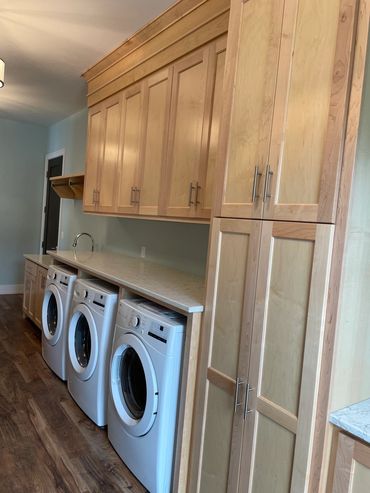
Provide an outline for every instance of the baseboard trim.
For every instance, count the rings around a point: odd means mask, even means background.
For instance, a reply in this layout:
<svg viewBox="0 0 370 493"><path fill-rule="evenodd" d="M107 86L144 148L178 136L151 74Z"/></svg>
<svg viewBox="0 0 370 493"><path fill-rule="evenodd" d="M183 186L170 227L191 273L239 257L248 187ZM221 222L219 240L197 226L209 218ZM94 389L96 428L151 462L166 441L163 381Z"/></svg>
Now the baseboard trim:
<svg viewBox="0 0 370 493"><path fill-rule="evenodd" d="M24 289L22 288L24 288L23 284L12 284L10 285L0 285L0 295L19 294L23 293Z"/></svg>

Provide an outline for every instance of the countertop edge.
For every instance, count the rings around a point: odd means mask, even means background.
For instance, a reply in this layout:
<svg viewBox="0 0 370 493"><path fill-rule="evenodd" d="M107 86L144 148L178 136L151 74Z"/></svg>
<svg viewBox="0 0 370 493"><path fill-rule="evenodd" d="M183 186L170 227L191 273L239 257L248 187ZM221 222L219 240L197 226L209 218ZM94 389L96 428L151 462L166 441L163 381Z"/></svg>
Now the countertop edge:
<svg viewBox="0 0 370 493"><path fill-rule="evenodd" d="M119 286L126 287L135 291L144 296L146 295L153 299L166 304L172 307L188 314L201 313L204 311L204 305L196 305L192 306L184 305L177 301L146 289L139 285L134 284L121 278L115 277L85 264L81 262L67 258L62 255L58 254L58 252L48 251L49 256L61 262L71 266L85 271Z"/></svg>
<svg viewBox="0 0 370 493"><path fill-rule="evenodd" d="M330 413L329 420L330 423L340 429L349 433L355 437L360 439L370 444L370 399L367 399Z"/></svg>

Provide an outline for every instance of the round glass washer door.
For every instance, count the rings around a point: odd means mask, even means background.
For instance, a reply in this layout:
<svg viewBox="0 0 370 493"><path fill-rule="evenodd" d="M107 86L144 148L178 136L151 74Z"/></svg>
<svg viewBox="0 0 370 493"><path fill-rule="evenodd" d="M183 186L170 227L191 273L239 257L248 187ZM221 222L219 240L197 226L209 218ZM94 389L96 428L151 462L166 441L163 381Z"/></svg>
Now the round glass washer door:
<svg viewBox="0 0 370 493"><path fill-rule="evenodd" d="M55 285L51 284L46 288L43 301L42 310L42 326L43 334L49 344L54 346L58 341L62 332L64 318L62 301L60 293L58 289Z"/></svg>
<svg viewBox="0 0 370 493"><path fill-rule="evenodd" d="M111 368L111 393L115 408L127 432L134 436L143 436L150 430L154 423L156 416L158 405L158 387L154 367L148 352L144 345L138 337L133 334L128 333L120 337L117 343L112 357Z"/></svg>
<svg viewBox="0 0 370 493"><path fill-rule="evenodd" d="M68 353L71 364L78 377L82 380L88 380L94 372L97 363L98 353L98 338L96 325L91 312L85 304L80 304L75 307L70 321L68 335Z"/></svg>

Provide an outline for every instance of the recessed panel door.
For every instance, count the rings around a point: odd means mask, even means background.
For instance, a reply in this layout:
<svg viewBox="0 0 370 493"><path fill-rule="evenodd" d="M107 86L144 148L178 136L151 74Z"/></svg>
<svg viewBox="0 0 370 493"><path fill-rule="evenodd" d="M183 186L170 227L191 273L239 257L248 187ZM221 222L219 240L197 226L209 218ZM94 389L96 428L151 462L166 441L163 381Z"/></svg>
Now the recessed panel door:
<svg viewBox="0 0 370 493"><path fill-rule="evenodd" d="M235 492L239 483L241 445L245 418L244 412L250 344L260 231L260 222L221 219L215 219L212 226L212 249L210 253L207 300L206 304L208 308L205 315L203 345L211 351L203 354L200 371L202 387L197 389L199 398L196 422L193 431L194 440L200 441L197 451L201 450L201 457L192 455L192 467L196 469L190 476L191 490L203 493L216 493Z"/></svg>
<svg viewBox="0 0 370 493"><path fill-rule="evenodd" d="M142 83L133 86L124 91L122 100L121 143L121 151L120 162L118 168L118 199L116 211L124 213L137 213L139 202L139 169L142 153L143 108L143 81Z"/></svg>
<svg viewBox="0 0 370 493"><path fill-rule="evenodd" d="M117 170L119 155L120 125L121 115L121 94L117 94L105 101L104 102L104 117L102 143L103 148L102 151L101 163L99 167L99 183L97 187L97 201L96 212L113 212L115 208L117 185Z"/></svg>
<svg viewBox="0 0 370 493"><path fill-rule="evenodd" d="M222 106L224 98L223 87L225 68L226 49L227 37L222 37L212 44L210 48L210 65L208 73L207 92L207 100L203 136L206 142L204 148L196 186L195 203L196 211L195 215L200 218L210 218L213 206L217 156L222 112Z"/></svg>
<svg viewBox="0 0 370 493"><path fill-rule="evenodd" d="M144 113L143 152L140 167L140 179L139 190L137 194L139 202L139 213L145 215L157 215L159 210L161 197L160 190L161 185L164 178L164 169L166 158L169 124L169 116L173 68L168 68L145 79L144 84Z"/></svg>
<svg viewBox="0 0 370 493"><path fill-rule="evenodd" d="M284 0L251 0L247 2L232 0L231 5L224 89L224 101L218 163L219 169L224 171L218 184L216 215L245 218L261 217L263 208L263 174L268 161L279 58L280 42L283 26Z"/></svg>
<svg viewBox="0 0 370 493"><path fill-rule="evenodd" d="M203 142L202 137L206 104L207 80L208 68L209 48L205 47L180 61L174 65L174 72L171 105L170 127L167 168L167 185L164 191L165 197L165 215L184 217L195 215L196 190L198 171L201 163Z"/></svg>
<svg viewBox="0 0 370 493"><path fill-rule="evenodd" d="M243 447L242 491L256 493L271 491L278 493L296 492L303 493L307 492L311 449L314 435L315 409L321 361L321 348L323 340L328 278L330 271L331 250L334 226L318 224L264 222L261 242L250 368L248 380L250 386L247 401L247 416Z"/></svg>
<svg viewBox="0 0 370 493"><path fill-rule="evenodd" d="M265 204L264 217L271 219L334 223L341 167L342 142L345 129L346 106L351 59L352 42L356 9L354 3L338 0L287 0L285 4L284 33L281 44L280 61L272 134L271 149L265 181Z"/></svg>
<svg viewBox="0 0 370 493"><path fill-rule="evenodd" d="M98 104L89 110L88 121L88 131L87 140L88 144L87 149L86 164L84 184L83 203L84 211L95 211L97 200L97 190L99 175L99 169L102 157L103 149L104 112L103 109L103 104Z"/></svg>

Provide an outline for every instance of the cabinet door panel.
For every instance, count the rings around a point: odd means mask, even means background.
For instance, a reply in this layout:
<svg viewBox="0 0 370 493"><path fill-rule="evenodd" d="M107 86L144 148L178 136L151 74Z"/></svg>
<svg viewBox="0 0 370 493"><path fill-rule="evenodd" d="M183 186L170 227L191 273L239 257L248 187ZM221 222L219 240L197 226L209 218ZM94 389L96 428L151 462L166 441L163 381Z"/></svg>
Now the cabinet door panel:
<svg viewBox="0 0 370 493"><path fill-rule="evenodd" d="M285 491L282 485L291 484L291 491L303 493L307 491L309 459L313 435L318 376L320 371L322 343L332 242L334 227L329 225L317 225L301 223L275 223L265 222L263 227L260 254L249 381L252 388L249 398L249 407L252 412L248 417L243 449L248 463L254 465L250 472L247 466L243 471L243 482L246 491L264 491L256 487L262 480L259 470L266 469L262 484L271 484L275 481L274 470L274 453L269 447L276 447L282 450L293 448L293 459L289 454L283 458L291 466L288 480L282 473L283 484L275 491ZM261 417L270 421L268 428L274 426L274 434L270 444L261 435L260 423ZM251 448L253 441L257 444Z"/></svg>
<svg viewBox="0 0 370 493"><path fill-rule="evenodd" d="M121 125L121 160L119 166L119 184L117 212L136 213L138 209L138 197L137 192L133 189L138 188L138 169L140 161L142 149L143 101L142 83L130 88L123 93L123 119Z"/></svg>
<svg viewBox="0 0 370 493"><path fill-rule="evenodd" d="M85 211L95 211L96 203L96 191L98 186L99 168L101 163L103 148L104 113L102 104L100 104L90 109L88 119L87 156L84 185L83 204Z"/></svg>
<svg viewBox="0 0 370 493"><path fill-rule="evenodd" d="M295 435L288 430L261 414L258 418L256 447L255 458L255 469L253 477L253 484L251 490L254 493L274 492L275 493L290 493L290 489L294 454Z"/></svg>
<svg viewBox="0 0 370 493"><path fill-rule="evenodd" d="M195 187L201 160L202 134L205 110L209 48L207 47L174 64L173 91L171 105L170 130L167 173L166 202L166 215L181 216L185 217L194 214ZM194 190L189 189L193 184Z"/></svg>
<svg viewBox="0 0 370 493"><path fill-rule="evenodd" d="M202 377L197 391L199 400L196 425L193 430L195 440L204 444L202 457L193 456L193 467L201 469L191 474L191 491L226 491L223 486L227 485L228 491L236 491L239 477L239 464L244 421L245 384L247 377L254 298L257 268L258 248L261 226L259 222L215 219L212 226L212 244L209 263L207 298L207 310L204 322L204 336L202 344L210 350L203 353L200 372ZM220 414L214 415L216 398L221 408L226 421L217 429L217 421L221 418ZM237 378L241 381L238 390L238 405L234 409ZM220 459L229 461L221 466Z"/></svg>
<svg viewBox="0 0 370 493"><path fill-rule="evenodd" d="M205 493L225 493L227 490L233 423L234 415L234 393L230 392L210 383L208 393L206 417L206 426L204 439L204 443L202 471L200 483L200 492Z"/></svg>
<svg viewBox="0 0 370 493"><path fill-rule="evenodd" d="M144 119L145 123L143 155L142 159L139 214L148 215L157 215L159 210L160 200L160 187L164 177L163 172L166 156L166 149L168 137L168 131L170 103L172 79L172 69L167 69L145 80L144 112Z"/></svg>
<svg viewBox="0 0 370 493"><path fill-rule="evenodd" d="M344 128L345 106L347 98L348 77L354 12L349 9L345 12L341 12L342 0L328 0L323 3L319 0L289 0L286 4L284 31L287 35L282 39L281 55L275 105L275 113L269 162L272 171L270 188L272 197L266 201L264 217L274 219L319 222L333 222L335 217L335 208L336 190L339 184L341 143Z"/></svg>
<svg viewBox="0 0 370 493"><path fill-rule="evenodd" d="M96 210L100 212L112 212L115 206L116 186L117 169L119 153L120 123L121 115L121 94L115 96L104 102L104 116L103 147L102 158L99 170L99 191L97 208Z"/></svg>
<svg viewBox="0 0 370 493"><path fill-rule="evenodd" d="M226 217L262 217L262 176L256 175L256 183L254 179L256 166L261 174L268 161L276 82L278 68L280 40L282 31L284 0L251 0L247 2L232 0L225 76L225 103L221 133L219 170L227 169L218 186L221 196L218 196L216 214ZM254 183L256 184L255 197L253 198Z"/></svg>

